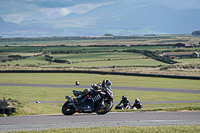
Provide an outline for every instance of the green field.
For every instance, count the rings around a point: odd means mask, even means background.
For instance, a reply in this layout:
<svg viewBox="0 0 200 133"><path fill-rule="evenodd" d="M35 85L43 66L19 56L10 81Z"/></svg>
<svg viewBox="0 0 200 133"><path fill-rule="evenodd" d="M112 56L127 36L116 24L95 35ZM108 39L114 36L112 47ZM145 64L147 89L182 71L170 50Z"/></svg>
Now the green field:
<svg viewBox="0 0 200 133"><path fill-rule="evenodd" d="M74 88L57 88L37 87L16 87L4 86L6 87L1 87L1 92L0 96L1 98L3 97L17 99L21 101L37 101L35 100L44 101L65 101L65 96L68 95L72 96L73 95L72 90L74 90ZM130 101L134 101L136 99L134 98L138 98L142 101L175 101L194 100L199 100L200 94L187 94L183 93L159 92L137 91L123 90L113 90L114 95L115 99L113 100L117 102L121 100L122 95L126 95L129 99ZM83 89L85 88L81 89L76 89L82 91L85 90Z"/></svg>
<svg viewBox="0 0 200 133"><path fill-rule="evenodd" d="M2 65L8 65L8 64L12 66L15 66L17 64L24 66L22 65L28 65L33 64L31 65L35 64L33 65L43 64L47 64L50 62L46 61L45 60L44 56L36 56L38 57L33 57L24 59L18 60L9 61L5 63L0 63Z"/></svg>
<svg viewBox="0 0 200 133"><path fill-rule="evenodd" d="M109 79L113 82L113 86L122 86L143 87L147 87L166 88L170 88L191 89L200 89L200 84L199 80L182 79L164 78L147 77L137 76L131 76L109 75L93 74L89 74L69 73L1 73L0 76L0 82L3 83L17 83L38 84L74 84L76 80L77 81L78 81L83 85L90 85L94 83L97 83L102 82L103 79Z"/></svg>
<svg viewBox="0 0 200 133"><path fill-rule="evenodd" d="M63 63L56 63L52 62L50 65L49 61L46 61L44 56L39 56L25 59L12 61L4 63L0 63L0 64L4 65L8 65L14 66L17 64L19 64L21 66L29 64L33 64L38 65L42 67L70 67L74 66L79 67L98 67L117 66L153 66L164 65L167 63L163 63L152 59L146 59L146 56L143 55L138 53L115 52L114 52L103 52L99 53L95 53L75 54L60 54L50 55L55 59L63 60L67 60L70 61L71 64Z"/></svg>
<svg viewBox="0 0 200 133"><path fill-rule="evenodd" d="M199 80L179 79L160 78L146 77L124 76L109 75L89 74L84 74L62 73L1 73L0 78L1 83L13 83L36 84L69 84L74 85L75 81L79 81L81 85L90 85L94 83L102 82L103 79L110 79L114 86L122 86L145 87L168 88L191 89L200 89L200 84ZM0 86L0 98L4 98L9 99L7 98L16 99L22 101L37 101L35 100L44 101L65 101L65 96L68 95L73 96L72 92L73 88L64 88L42 87L33 87L11 86ZM114 101L119 102L122 95L126 95L130 101L134 101L135 98L140 98L141 102L146 101L180 101L195 100L199 100L200 94L173 93L169 92L159 92L141 91L119 90L113 90L114 94ZM25 114L33 114L56 113L60 113L60 106L62 106L62 103L58 104L54 103L49 103L37 104L31 103L26 105L29 111L30 106L40 111L33 112L32 111ZM143 104L145 110L170 109L190 107L191 108L200 108L200 103L183 103L179 104L175 103L166 104ZM75 89L81 91L85 89ZM113 108L112 111L116 111Z"/></svg>
<svg viewBox="0 0 200 133"><path fill-rule="evenodd" d="M111 60L103 61L91 61L89 62L85 61L81 61L77 63L76 62L72 64L55 64L57 63L45 65L42 66L43 68L48 67L93 67L100 68L116 66L131 66L129 67L134 66L141 66L143 67L163 65L166 64L158 61L156 61L152 59L128 59L126 60L115 60L109 61Z"/></svg>
<svg viewBox="0 0 200 133"><path fill-rule="evenodd" d="M0 62L0 65L6 65L13 66L17 65L20 66L36 65L38 67L97 67L120 66L159 66L168 65L168 64L152 59L145 59L148 58L148 57L140 53L126 52L122 52L122 50L132 50L132 49L156 51L159 53L163 51L169 51L167 50L174 51L178 49L172 49L171 46L150 46L146 45L148 46L133 46L129 47L125 46L115 47L110 46L108 47L89 47L77 46L65 47L61 46L55 47L57 46L51 47L41 47L43 46L37 47L0 47L0 51L2 51L2 53L0 53L0 61L4 59L9 59L8 56L11 55L19 55L28 54L37 55L42 53L40 52L44 52L41 56L37 56L30 58L22 59L20 60L10 59L11 61L4 62ZM46 61L46 58L44 58L46 52L52 52L57 54L51 54L49 55L53 57L53 59L60 60L67 60L71 63L70 64L66 63L57 63ZM193 63L198 64L200 60L199 58L194 59L188 58L190 59L182 59L176 60L176 61L184 63ZM200 48L196 48L192 50L200 51ZM191 51L192 49L188 49L184 48L183 50ZM64 53L61 51L65 52L69 52L68 54ZM60 53L56 53L58 52L62 52Z"/></svg>
<svg viewBox="0 0 200 133"><path fill-rule="evenodd" d="M21 47L18 46L14 47L0 47L0 52L35 52L42 51L42 48L44 47Z"/></svg>
<svg viewBox="0 0 200 133"><path fill-rule="evenodd" d="M195 64L200 63L200 58L197 58L193 59L177 59L176 61L190 63L194 63Z"/></svg>
<svg viewBox="0 0 200 133"><path fill-rule="evenodd" d="M119 72L140 73L170 75L193 76L200 76L200 62L199 58L177 59L179 60L162 58L162 54L166 52L196 52L200 53L200 47L186 48L173 48L174 44L179 43L194 44L198 45L200 40L199 36L185 35L158 35L154 36L124 36L102 37L52 37L30 38L0 38L0 70L66 70L70 70L113 71ZM23 56L24 53L31 53L33 57L29 58L25 57L18 59L8 56L11 55L19 55ZM168 66L172 64L177 65L172 70ZM187 64L188 67L183 69L184 68L177 67ZM46 54L52 58L44 58ZM193 67L194 63L197 67L194 69Z"/></svg>

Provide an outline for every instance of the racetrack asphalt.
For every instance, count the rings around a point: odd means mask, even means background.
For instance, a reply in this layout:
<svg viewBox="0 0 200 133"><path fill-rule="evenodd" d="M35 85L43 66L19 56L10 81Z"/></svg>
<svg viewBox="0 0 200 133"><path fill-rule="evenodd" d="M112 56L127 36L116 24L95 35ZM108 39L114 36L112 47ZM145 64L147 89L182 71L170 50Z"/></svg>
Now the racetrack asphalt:
<svg viewBox="0 0 200 133"><path fill-rule="evenodd" d="M112 89L121 90L127 90L144 91L149 91L166 92L172 92L183 93L187 93L200 94L200 90L190 89L184 89L168 88L160 88L144 87L132 87L116 86L112 86ZM67 88L91 88L90 86L86 85L79 85L81 86L72 85L56 84L27 84L11 83L0 83L0 86L19 86L36 87L53 87L58 88L56 87L60 88L58 87Z"/></svg>
<svg viewBox="0 0 200 133"><path fill-rule="evenodd" d="M112 86L112 89L115 90L127 90L144 91L148 91L165 92L182 93L189 93L196 94L200 94L200 90L190 89L186 89L168 88L161 88L143 87L132 87L116 86ZM74 85L56 84L28 84L10 83L0 83L0 86L15 86L32 87L45 87L60 88L58 87L65 88L73 88L78 89L91 88L91 86L86 85L82 85L78 86ZM190 100L188 101L144 101L141 103L146 104L152 104L169 103L195 103L200 102L200 100ZM42 103L63 103L66 101L39 101ZM36 102L34 101L28 101L31 102ZM113 102L116 103L118 102ZM135 102L130 102L133 103Z"/></svg>
<svg viewBox="0 0 200 133"><path fill-rule="evenodd" d="M200 123L200 111L192 112L159 112L155 111L151 112L142 112L136 111L138 112L110 112L104 115L98 115L94 113L88 114L76 114L68 116L65 116L61 114L47 115L36 115L20 116L4 117L0 117L0 132L14 131L31 130L39 130L57 128L71 128L84 127L82 128L89 127L110 127L129 126L133 127L138 126L157 126L180 125L199 125Z"/></svg>

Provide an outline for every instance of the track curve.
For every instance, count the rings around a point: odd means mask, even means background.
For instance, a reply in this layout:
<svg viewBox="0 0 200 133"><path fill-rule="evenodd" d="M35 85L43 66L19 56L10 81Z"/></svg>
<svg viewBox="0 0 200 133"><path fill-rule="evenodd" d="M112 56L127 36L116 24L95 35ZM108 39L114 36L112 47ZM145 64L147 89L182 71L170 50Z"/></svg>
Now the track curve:
<svg viewBox="0 0 200 133"><path fill-rule="evenodd" d="M61 114L51 115L47 115L21 116L5 117L1 117L0 120L0 131L3 132L11 131L32 130L39 130L55 128L61 128L84 127L107 127L130 126L145 126L178 125L195 125L200 124L200 111L192 112L142 112L136 111L138 112L111 112L105 115L98 115L94 113L90 114L77 114L70 116L65 116Z"/></svg>
<svg viewBox="0 0 200 133"><path fill-rule="evenodd" d="M160 88L144 87L132 87L116 86L112 86L113 89L120 90L127 90L144 91L149 91L166 92L172 92L183 93L187 93L200 94L200 90L190 89L184 89L168 88ZM75 86L77 85L72 85L56 84L27 84L11 83L0 83L0 86L19 86L36 87L55 87L56 89L56 87L60 88L58 87L65 88L91 88L91 86L85 85Z"/></svg>
<svg viewBox="0 0 200 133"><path fill-rule="evenodd" d="M195 125L200 124L200 111L180 112L142 112L136 111L138 112L111 112L105 115L98 115L93 113L91 114L77 114L70 116L65 116L61 114L51 115L21 116L5 117L0 117L0 132L14 131L29 130L39 130L55 128L60 128L83 127L107 127L114 126L112 127L123 126L150 126L173 125ZM113 89L124 90L150 91L169 92L187 93L200 94L200 90L186 89L157 88L135 87L126 87L112 86ZM45 84L27 84L5 83L0 83L0 86L17 86L40 87L53 87L76 88L90 88L90 86L82 85L78 86L72 85ZM199 100L195 101L199 103ZM195 102L194 100L189 102Z"/></svg>

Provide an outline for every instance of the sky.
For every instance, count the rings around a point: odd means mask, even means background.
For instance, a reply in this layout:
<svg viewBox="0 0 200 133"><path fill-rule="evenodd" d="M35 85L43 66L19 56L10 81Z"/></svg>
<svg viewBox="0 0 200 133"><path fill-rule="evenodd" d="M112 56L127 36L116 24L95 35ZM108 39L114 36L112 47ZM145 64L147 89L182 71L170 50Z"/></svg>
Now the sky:
<svg viewBox="0 0 200 133"><path fill-rule="evenodd" d="M38 20L42 20L50 18L56 18L63 17L71 13L83 14L100 6L104 5L113 4L119 2L125 2L130 1L139 2L143 1L156 2L159 4L162 4L169 7L179 9L200 9L200 0L0 0L0 17L4 19L4 21L18 23L24 20L31 20L35 19Z"/></svg>

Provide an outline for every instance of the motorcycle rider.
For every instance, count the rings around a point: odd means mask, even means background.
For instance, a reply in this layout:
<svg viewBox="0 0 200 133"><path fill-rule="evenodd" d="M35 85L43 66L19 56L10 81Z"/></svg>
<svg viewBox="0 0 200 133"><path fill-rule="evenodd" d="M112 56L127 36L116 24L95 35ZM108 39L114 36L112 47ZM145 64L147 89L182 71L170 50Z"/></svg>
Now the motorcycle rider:
<svg viewBox="0 0 200 133"><path fill-rule="evenodd" d="M65 115L71 115L75 113L75 112L84 113L90 113L95 112L98 114L105 114L109 112L112 109L113 105L113 98L114 100L113 94L111 90L112 88L110 87L111 83L111 81L107 80L103 80L103 85L99 84L92 84L90 88L83 91L79 91L73 90L73 92L75 97L74 99L72 95L71 97L68 95L65 97L67 100L62 107L62 113Z"/></svg>
<svg viewBox="0 0 200 133"><path fill-rule="evenodd" d="M91 85L92 89L97 90L101 89L101 84L99 83L97 84L93 84Z"/></svg>
<svg viewBox="0 0 200 133"><path fill-rule="evenodd" d="M80 85L78 81L76 81L75 84L77 86L79 86Z"/></svg>
<svg viewBox="0 0 200 133"><path fill-rule="evenodd" d="M85 97L84 100L79 100L82 98L87 96L87 94L92 93L94 93L94 91L106 88L110 89L112 93L112 88L110 87L112 83L111 82L111 81L106 79L104 80L103 81L101 85L101 83L95 84L93 84L91 85L92 89L85 89L83 92L79 91L73 90L74 95L78 95L76 101L77 104L79 104L85 101L86 99ZM77 94L78 93L80 94Z"/></svg>
<svg viewBox="0 0 200 133"><path fill-rule="evenodd" d="M102 85L102 88L107 88L112 91L111 84L112 86L112 82L110 80L106 79L104 79L101 85Z"/></svg>
<svg viewBox="0 0 200 133"><path fill-rule="evenodd" d="M137 97L135 100L135 103L134 103L132 108L134 109L134 108L138 109L142 109L143 108L142 104L141 104L139 99Z"/></svg>
<svg viewBox="0 0 200 133"><path fill-rule="evenodd" d="M131 107L130 103L128 99L124 94L122 97L122 99L119 104L114 108L116 109L131 109ZM122 106L120 105L123 104Z"/></svg>

